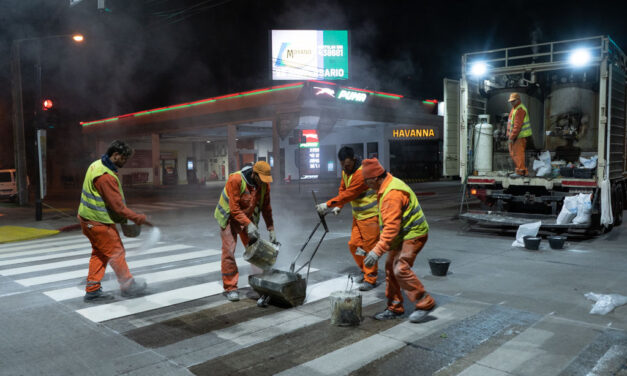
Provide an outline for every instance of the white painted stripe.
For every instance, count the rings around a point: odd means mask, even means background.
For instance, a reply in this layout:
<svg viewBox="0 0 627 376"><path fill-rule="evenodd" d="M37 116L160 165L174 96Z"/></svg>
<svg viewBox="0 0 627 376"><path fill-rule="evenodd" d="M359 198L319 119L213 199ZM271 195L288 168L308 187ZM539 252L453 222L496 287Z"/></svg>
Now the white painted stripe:
<svg viewBox="0 0 627 376"><path fill-rule="evenodd" d="M171 207L167 206L158 205L154 204L137 204L132 206L135 206L133 207L140 208L140 211L151 210L167 210L172 209Z"/></svg>
<svg viewBox="0 0 627 376"><path fill-rule="evenodd" d="M75 311L94 322L101 322L139 313L199 299L224 292L222 281L211 282L177 289L112 303L90 307ZM247 276L240 276L240 281L247 281ZM248 283L244 283L239 286L241 288L248 287ZM338 278L343 281L346 278Z"/></svg>
<svg viewBox="0 0 627 376"><path fill-rule="evenodd" d="M627 359L627 346L617 345L613 345L608 350L599 360L593 369L586 376L598 376L610 374L616 374L625 363L625 359Z"/></svg>
<svg viewBox="0 0 627 376"><path fill-rule="evenodd" d="M18 245L13 244L0 250L2 254L9 252L28 249L49 247L67 244L77 243L85 241L87 238L83 235L70 239L61 240L57 239L49 239L45 242L36 242L21 243Z"/></svg>
<svg viewBox="0 0 627 376"><path fill-rule="evenodd" d="M88 239L86 237L81 241L77 241L76 244L63 245L63 246L50 247L36 248L31 250L27 250L9 253L10 254L1 254L0 259L5 259L15 257L31 255L38 254L42 254L54 252L70 250L77 249L81 248L86 249L90 252L92 247ZM123 239L123 243L130 243L135 242L141 240L138 238L127 238Z"/></svg>
<svg viewBox="0 0 627 376"><path fill-rule="evenodd" d="M199 206L209 206L210 204L214 204L218 202L216 201L176 201L177 203L181 203Z"/></svg>
<svg viewBox="0 0 627 376"><path fill-rule="evenodd" d="M156 205L167 206L177 207L181 208L182 206L183 208L194 207L198 205L196 204L189 204L177 202L157 202Z"/></svg>
<svg viewBox="0 0 627 376"><path fill-rule="evenodd" d="M62 268L72 266L88 264L91 256L91 252L89 252L89 257L55 262L41 264L21 267L0 270L0 275L9 276L46 270ZM167 245L169 246L158 247L151 250L151 254L191 248L194 246L184 245ZM130 258L133 255L127 253L126 256Z"/></svg>
<svg viewBox="0 0 627 376"><path fill-rule="evenodd" d="M440 307L432 313L438 320L427 321L420 324L413 324L406 320L394 327L324 355L315 359L279 373L278 375L303 375L307 374L330 375L345 375L355 371L380 358L407 345L407 343L427 336L436 332L453 321L469 317L469 313L462 310ZM478 312L473 310L472 314Z"/></svg>
<svg viewBox="0 0 627 376"><path fill-rule="evenodd" d="M144 278L147 283L151 284L193 277L207 274L221 270L221 261L206 263L196 265L156 272L135 275L133 276ZM84 286L73 286L73 287L51 290L43 293L57 301L61 301L81 297L85 294ZM117 289L118 285L117 281L109 280L103 282L102 286L105 291L109 291ZM237 258L235 262L240 263L244 262L243 258Z"/></svg>
<svg viewBox="0 0 627 376"><path fill-rule="evenodd" d="M14 242L5 244L0 244L0 252L17 246L28 246L45 243L49 244L57 242L67 242L85 237L82 234L80 235L71 235L69 236L57 235L51 238L38 239L18 242Z"/></svg>
<svg viewBox="0 0 627 376"><path fill-rule="evenodd" d="M91 254L91 249L80 249L82 250L77 250L59 253L48 254L44 255L27 257L0 261L0 266L4 266L9 265L39 261L48 260L66 257L77 256L83 256ZM143 245L140 243L135 243L130 245L125 245L125 249L130 249L137 248Z"/></svg>
<svg viewBox="0 0 627 376"><path fill-rule="evenodd" d="M79 278L86 278L87 271L82 269L65 272L17 280L15 281L24 286L31 286ZM158 265L170 261L175 256L167 256L163 257L151 258L145 260L129 261L128 264L129 268L133 268ZM207 249L202 251L181 254L176 257L174 261L181 260L186 260L201 257L199 253L204 252L204 256L213 256L221 253L221 251L211 249Z"/></svg>

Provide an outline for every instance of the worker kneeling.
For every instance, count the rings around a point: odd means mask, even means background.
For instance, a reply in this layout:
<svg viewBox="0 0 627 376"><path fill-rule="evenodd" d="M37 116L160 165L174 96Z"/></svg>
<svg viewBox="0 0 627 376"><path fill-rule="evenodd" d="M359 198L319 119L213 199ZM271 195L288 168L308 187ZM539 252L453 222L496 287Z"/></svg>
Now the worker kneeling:
<svg viewBox="0 0 627 376"><path fill-rule="evenodd" d="M264 161L259 161L252 167L247 167L230 175L222 192L217 206L214 215L221 228L222 252L221 269L224 293L229 301L239 301L239 295L237 288L239 274L234 255L239 234L244 247L260 238L257 225L262 214L270 235L270 241L276 244L277 242L274 230L272 212L270 201L270 185L272 181L270 165Z"/></svg>
<svg viewBox="0 0 627 376"><path fill-rule="evenodd" d="M332 208L332 212L337 215L346 203L351 202L353 219L351 237L348 244L350 252L363 275L359 290L366 291L373 289L376 285L378 267L376 263L371 266L364 266L364 260L367 252L373 249L379 238L378 209L376 192L368 187L365 183L362 174L361 160L355 158L353 149L349 147L342 147L337 154L343 169L341 182L338 195L325 203L317 205L317 212L324 213L328 208Z"/></svg>
<svg viewBox="0 0 627 376"><path fill-rule="evenodd" d="M394 319L403 315L404 311L401 289L405 291L408 298L415 303L415 311L409 316L409 320L415 323L422 322L436 306L434 299L426 292L423 285L412 270L415 258L427 241L429 227L415 194L405 183L386 172L377 159L364 159L362 166L362 173L366 183L369 187L378 193L379 221L381 228L380 238L374 249L369 252L364 262L368 267L374 265L383 254L388 252L385 269L386 273L386 287L387 309L375 315L374 319L381 320Z"/></svg>

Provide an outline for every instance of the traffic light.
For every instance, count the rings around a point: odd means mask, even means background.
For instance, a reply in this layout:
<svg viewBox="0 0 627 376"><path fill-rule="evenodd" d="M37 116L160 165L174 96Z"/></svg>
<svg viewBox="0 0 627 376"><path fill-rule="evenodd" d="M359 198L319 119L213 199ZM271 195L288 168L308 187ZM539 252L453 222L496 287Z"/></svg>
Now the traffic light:
<svg viewBox="0 0 627 376"><path fill-rule="evenodd" d="M48 99L44 99L42 103L42 107L43 111L47 111L53 108L53 104L52 100Z"/></svg>

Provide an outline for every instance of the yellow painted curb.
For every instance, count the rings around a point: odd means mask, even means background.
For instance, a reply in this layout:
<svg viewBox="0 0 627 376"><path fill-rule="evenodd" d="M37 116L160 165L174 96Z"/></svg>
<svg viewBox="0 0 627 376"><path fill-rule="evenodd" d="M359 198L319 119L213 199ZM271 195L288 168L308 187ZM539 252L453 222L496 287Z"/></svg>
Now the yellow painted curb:
<svg viewBox="0 0 627 376"><path fill-rule="evenodd" d="M0 226L0 244L3 243L35 239L53 235L60 233L58 230L51 230L35 228L15 226Z"/></svg>

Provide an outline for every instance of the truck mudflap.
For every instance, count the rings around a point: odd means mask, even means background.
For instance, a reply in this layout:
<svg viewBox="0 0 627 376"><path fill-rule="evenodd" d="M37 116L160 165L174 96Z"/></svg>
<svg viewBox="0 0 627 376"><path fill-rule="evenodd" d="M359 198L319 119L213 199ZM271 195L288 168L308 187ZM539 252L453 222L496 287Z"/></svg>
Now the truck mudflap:
<svg viewBox="0 0 627 376"><path fill-rule="evenodd" d="M484 211L471 211L466 213L461 214L460 218L470 223L479 225L485 227L517 227L524 224L541 221L541 228L546 229L562 229L566 230L573 229L586 229L590 228L591 224L556 224L556 216L537 214L515 213Z"/></svg>

